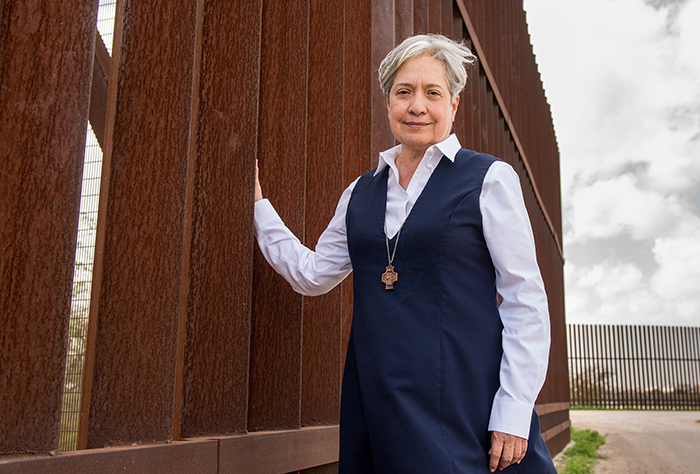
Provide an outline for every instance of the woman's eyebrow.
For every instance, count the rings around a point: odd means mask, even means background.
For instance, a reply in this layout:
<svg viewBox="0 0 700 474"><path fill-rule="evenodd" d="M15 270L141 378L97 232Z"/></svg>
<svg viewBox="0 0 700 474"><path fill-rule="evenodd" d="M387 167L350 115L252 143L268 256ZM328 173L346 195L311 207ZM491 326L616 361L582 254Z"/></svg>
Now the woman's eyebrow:
<svg viewBox="0 0 700 474"><path fill-rule="evenodd" d="M423 88L438 88L442 89L444 88L442 85L435 83L424 84ZM415 87L415 85L410 83L398 83L393 86L395 87Z"/></svg>

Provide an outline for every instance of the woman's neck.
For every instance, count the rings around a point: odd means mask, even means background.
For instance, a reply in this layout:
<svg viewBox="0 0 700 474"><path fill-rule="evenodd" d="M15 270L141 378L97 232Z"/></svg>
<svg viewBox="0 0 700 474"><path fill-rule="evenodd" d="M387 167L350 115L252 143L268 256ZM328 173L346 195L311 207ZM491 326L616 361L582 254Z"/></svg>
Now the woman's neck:
<svg viewBox="0 0 700 474"><path fill-rule="evenodd" d="M395 162L399 175L399 185L405 190L407 189L413 176L425 153L425 150L406 149L403 146L400 155L396 158Z"/></svg>

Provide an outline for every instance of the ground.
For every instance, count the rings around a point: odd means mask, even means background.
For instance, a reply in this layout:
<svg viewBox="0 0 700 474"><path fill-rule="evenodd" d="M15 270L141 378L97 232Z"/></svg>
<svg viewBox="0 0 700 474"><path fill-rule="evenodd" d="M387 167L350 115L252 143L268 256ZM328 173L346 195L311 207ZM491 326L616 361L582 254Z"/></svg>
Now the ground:
<svg viewBox="0 0 700 474"><path fill-rule="evenodd" d="M578 429L591 429L597 431L606 438L606 444L600 448L599 454L605 458L599 461L593 474L659 474L663 473L686 474L700 474L700 411L601 411L575 410L570 412L572 426Z"/></svg>

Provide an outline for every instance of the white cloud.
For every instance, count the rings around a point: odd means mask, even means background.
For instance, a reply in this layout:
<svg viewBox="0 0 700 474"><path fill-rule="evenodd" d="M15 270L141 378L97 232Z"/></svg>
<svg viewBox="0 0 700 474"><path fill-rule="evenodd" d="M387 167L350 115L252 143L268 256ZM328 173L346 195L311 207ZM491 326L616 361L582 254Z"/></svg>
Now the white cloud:
<svg viewBox="0 0 700 474"><path fill-rule="evenodd" d="M567 319L571 322L700 325L700 47L700 0L652 1L636 0L525 0L531 37L555 123L561 158L564 237ZM634 242L634 252L621 250Z"/></svg>
<svg viewBox="0 0 700 474"><path fill-rule="evenodd" d="M567 189L581 175L588 176L595 175L610 176L627 163L655 161L669 155L669 145L688 140L697 130L700 116L700 56L697 46L697 23L700 19L698 0L693 0L682 5L673 29L674 35L669 32L669 8L655 9L639 0L588 0L584 2L572 0L527 0L528 19L539 66L551 105L561 151L568 159L562 160L563 188Z"/></svg>
<svg viewBox="0 0 700 474"><path fill-rule="evenodd" d="M673 299L695 299L700 300L700 219L696 218L683 224L681 231L672 237L657 239L654 245L653 249L656 260L660 268L652 278L652 286L656 292ZM698 314L700 314L700 305L698 305Z"/></svg>
<svg viewBox="0 0 700 474"><path fill-rule="evenodd" d="M642 273L635 265L628 263L624 263L617 265L607 263L595 265L587 269L581 274L577 280L578 287L587 290L595 290L597 294L606 299L616 297L624 293L635 290L639 288L642 280Z"/></svg>
<svg viewBox="0 0 700 474"><path fill-rule="evenodd" d="M662 265L661 269L653 278L654 284L650 285L640 269L630 263L608 261L589 267L578 267L567 263L566 270L567 296L566 294L567 323L619 324L700 325L700 294L696 291L685 291L693 282L698 283L698 275L689 275L682 271L680 275L674 275L670 272L671 266ZM685 283L679 280L690 277L690 282ZM688 267L680 264L676 268L684 269Z"/></svg>
<svg viewBox="0 0 700 474"><path fill-rule="evenodd" d="M646 311L641 311L641 307L647 307L657 305L647 293L642 271L633 264L607 261L590 267L580 267L567 263L565 272L567 288L566 302L567 310L567 321L571 323L626 324L643 324L649 322L645 318Z"/></svg>
<svg viewBox="0 0 700 474"><path fill-rule="evenodd" d="M683 214L681 207L674 196L664 196L656 192L640 189L637 178L629 173L605 181L598 181L589 186L578 188L570 199L569 225L571 230L566 236L565 241L572 243L592 239L609 238L626 233L635 239L652 239L661 235L666 235L674 230Z"/></svg>

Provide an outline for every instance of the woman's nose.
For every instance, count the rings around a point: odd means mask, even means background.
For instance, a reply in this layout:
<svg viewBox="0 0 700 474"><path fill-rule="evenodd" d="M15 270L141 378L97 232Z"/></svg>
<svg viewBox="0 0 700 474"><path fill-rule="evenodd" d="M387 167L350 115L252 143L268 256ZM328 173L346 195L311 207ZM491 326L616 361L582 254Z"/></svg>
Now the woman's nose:
<svg viewBox="0 0 700 474"><path fill-rule="evenodd" d="M420 115L426 112L426 99L423 94L414 94L414 95L409 106L409 113L416 115Z"/></svg>

